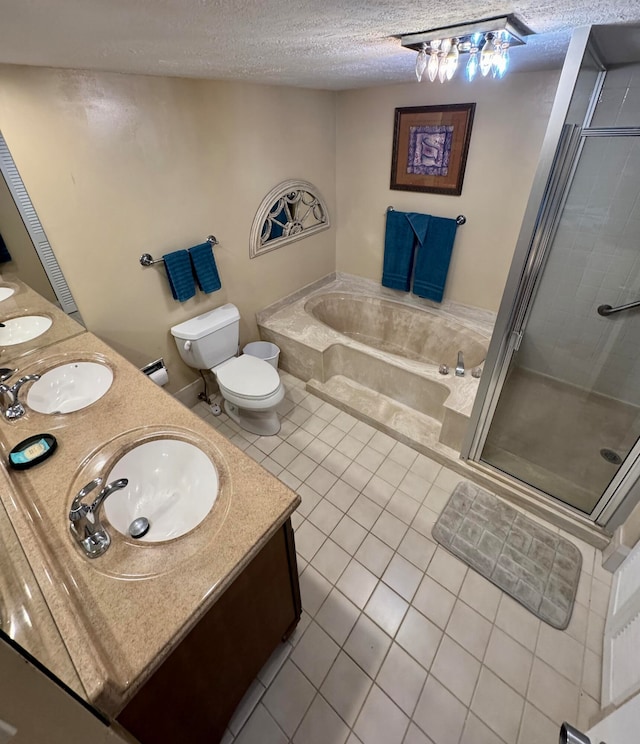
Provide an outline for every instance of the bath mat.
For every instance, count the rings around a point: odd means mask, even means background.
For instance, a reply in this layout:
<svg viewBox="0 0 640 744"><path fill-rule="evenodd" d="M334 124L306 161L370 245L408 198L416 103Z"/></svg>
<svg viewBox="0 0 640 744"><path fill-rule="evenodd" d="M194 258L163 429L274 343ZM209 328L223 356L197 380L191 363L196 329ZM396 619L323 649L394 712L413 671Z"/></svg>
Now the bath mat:
<svg viewBox="0 0 640 744"><path fill-rule="evenodd" d="M579 549L566 539L541 526L492 494L467 481L458 483L433 528L432 532L434 539L540 618L555 628L565 629L570 620L581 570L582 557Z"/></svg>

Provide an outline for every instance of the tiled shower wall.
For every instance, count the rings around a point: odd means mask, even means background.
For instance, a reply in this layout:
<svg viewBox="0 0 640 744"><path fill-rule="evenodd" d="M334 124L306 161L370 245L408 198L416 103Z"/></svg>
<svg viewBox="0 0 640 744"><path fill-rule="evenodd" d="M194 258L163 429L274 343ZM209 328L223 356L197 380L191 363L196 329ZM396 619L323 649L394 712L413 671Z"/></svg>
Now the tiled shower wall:
<svg viewBox="0 0 640 744"><path fill-rule="evenodd" d="M620 305L640 299L640 136L627 137L587 138L525 334L518 359L523 367L632 404L640 405L640 309L603 318L595 311L600 304ZM596 127L640 126L640 64L616 68L608 72L592 125Z"/></svg>

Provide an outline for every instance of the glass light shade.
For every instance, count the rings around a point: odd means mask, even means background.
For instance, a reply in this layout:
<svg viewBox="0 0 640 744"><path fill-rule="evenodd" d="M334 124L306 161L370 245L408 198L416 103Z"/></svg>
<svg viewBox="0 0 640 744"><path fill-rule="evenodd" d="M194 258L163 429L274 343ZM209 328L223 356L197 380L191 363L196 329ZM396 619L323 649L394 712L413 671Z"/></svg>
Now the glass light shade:
<svg viewBox="0 0 640 744"><path fill-rule="evenodd" d="M458 39L452 39L451 47L446 57L446 62L445 67L447 80L451 80L457 69L459 58Z"/></svg>
<svg viewBox="0 0 640 744"><path fill-rule="evenodd" d="M486 40L484 45L480 54L480 70L483 76L487 75L491 69L493 58L497 50L494 41L494 36L491 32L486 35Z"/></svg>
<svg viewBox="0 0 640 744"><path fill-rule="evenodd" d="M439 62L439 54L440 40L433 40L430 45L430 52L427 69L427 73L430 81L434 82L438 74Z"/></svg>
<svg viewBox="0 0 640 744"><path fill-rule="evenodd" d="M494 77L503 78L507 71L509 64L509 47L508 43L502 43L498 54L494 55L494 59L492 63L492 73Z"/></svg>
<svg viewBox="0 0 640 744"><path fill-rule="evenodd" d="M423 44L421 49L417 56L415 69L416 75L418 82L420 82L427 66L426 44Z"/></svg>
<svg viewBox="0 0 640 744"><path fill-rule="evenodd" d="M442 84L446 79L446 62L447 56L451 47L451 39L444 39L442 42L440 54L439 64L438 71L438 78Z"/></svg>
<svg viewBox="0 0 640 744"><path fill-rule="evenodd" d="M469 82L473 81L477 74L479 66L478 55L478 48L473 47L470 52L468 61L466 67L466 76Z"/></svg>

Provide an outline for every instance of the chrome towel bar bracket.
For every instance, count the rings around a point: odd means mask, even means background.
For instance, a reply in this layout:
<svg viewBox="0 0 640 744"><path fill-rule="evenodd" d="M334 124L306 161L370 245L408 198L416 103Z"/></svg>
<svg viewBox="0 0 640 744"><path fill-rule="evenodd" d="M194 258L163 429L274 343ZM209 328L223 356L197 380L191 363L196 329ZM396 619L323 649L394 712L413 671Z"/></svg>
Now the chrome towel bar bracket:
<svg viewBox="0 0 640 744"><path fill-rule="evenodd" d="M605 317L615 313L635 308L640 306L640 301L637 301L623 305L612 307L611 305L605 304L598 306L597 311L598 314Z"/></svg>
<svg viewBox="0 0 640 744"><path fill-rule="evenodd" d="M146 253L141 256L139 260L141 265L145 267L160 263L164 263L164 259L154 259L150 254ZM212 247L219 244L219 242L215 236L209 235L206 240L206 241L210 243Z"/></svg>
<svg viewBox="0 0 640 744"><path fill-rule="evenodd" d="M458 226L464 225L466 222L466 217L463 215L458 215L455 219L456 222ZM391 211L395 211L393 206L388 206L386 210L387 213Z"/></svg>

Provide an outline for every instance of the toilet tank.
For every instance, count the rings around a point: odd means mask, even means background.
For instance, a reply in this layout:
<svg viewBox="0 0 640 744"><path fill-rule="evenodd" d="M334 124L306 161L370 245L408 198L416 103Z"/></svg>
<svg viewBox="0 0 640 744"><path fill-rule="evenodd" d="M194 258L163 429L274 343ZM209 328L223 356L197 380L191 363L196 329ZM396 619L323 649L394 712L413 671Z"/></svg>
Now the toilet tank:
<svg viewBox="0 0 640 744"><path fill-rule="evenodd" d="M180 354L183 360L188 366L198 369L210 369L237 354L239 335L239 311L235 305L228 303L170 328Z"/></svg>

